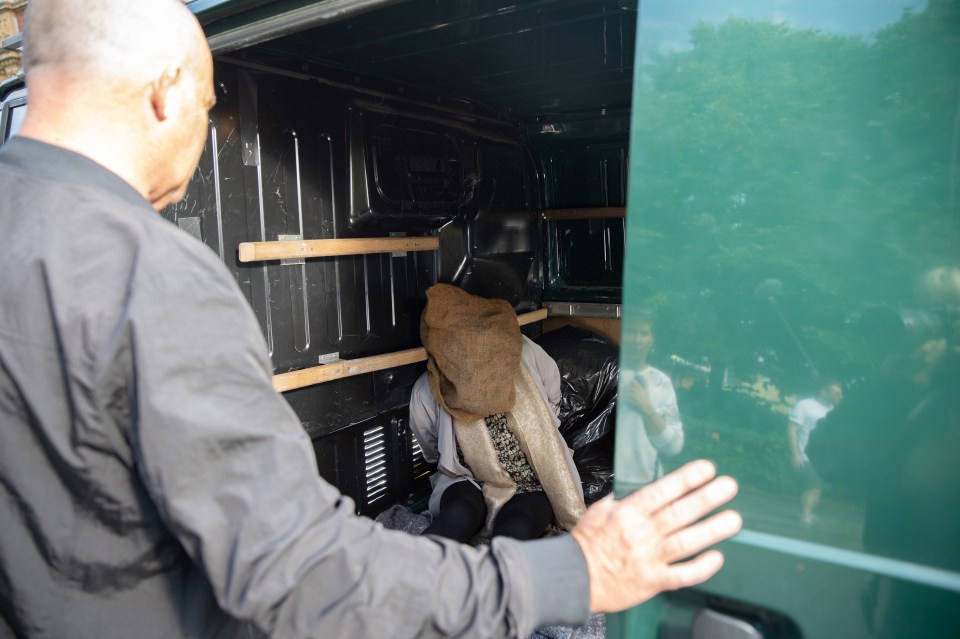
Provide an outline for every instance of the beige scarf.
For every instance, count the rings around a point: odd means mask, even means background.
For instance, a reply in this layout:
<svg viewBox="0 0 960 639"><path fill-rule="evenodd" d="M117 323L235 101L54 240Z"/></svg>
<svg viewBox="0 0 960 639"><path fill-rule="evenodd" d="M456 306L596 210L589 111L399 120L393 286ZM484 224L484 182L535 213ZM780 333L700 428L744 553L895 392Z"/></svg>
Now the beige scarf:
<svg viewBox="0 0 960 639"><path fill-rule="evenodd" d="M516 399L515 405L507 414L507 425L534 471L550 502L558 525L565 530L571 530L585 510L581 492L567 462L566 445L553 423L549 409L526 366L521 364L515 379ZM454 418L454 429L466 462L474 476L480 482L487 509L485 533L489 534L498 511L515 495L516 485L500 464L498 454L484 420L464 421Z"/></svg>
<svg viewBox="0 0 960 639"><path fill-rule="evenodd" d="M454 417L454 430L465 460L482 488L488 512L485 531L488 535L498 511L516 493L516 485L502 466L484 420L487 415L507 412L507 423L550 500L558 525L569 531L585 510L581 491L567 461L566 445L554 424L551 412L530 373L521 362L522 339L513 309L507 302L476 297L448 284L437 284L427 290L427 305L421 319L421 337L428 354L428 378L433 396Z"/></svg>

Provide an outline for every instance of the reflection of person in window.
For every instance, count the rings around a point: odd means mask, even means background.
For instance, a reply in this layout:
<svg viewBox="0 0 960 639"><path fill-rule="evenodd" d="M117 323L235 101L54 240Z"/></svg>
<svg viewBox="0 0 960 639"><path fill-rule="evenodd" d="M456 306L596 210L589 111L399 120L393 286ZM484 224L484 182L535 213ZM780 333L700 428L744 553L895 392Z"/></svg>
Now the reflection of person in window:
<svg viewBox="0 0 960 639"><path fill-rule="evenodd" d="M955 461L960 445L960 311L960 268L939 268L926 272L918 283L919 309L877 309L865 315L862 330L867 342L884 355L878 370L853 389L842 405L825 417L810 439L807 453L823 478L864 499L863 548L867 553L916 563L956 573L960 570L960 467ZM899 579L880 574L871 579L860 600L866 621L878 639L898 639L902 637L953 638L960 623L954 590L931 587L922 580Z"/></svg>
<svg viewBox="0 0 960 639"><path fill-rule="evenodd" d="M683 447L684 435L678 409L675 390L669 376L649 364L647 360L655 339L653 319L649 312L643 311L638 316L626 335L624 347L631 350L636 366L631 369L624 368L621 372L621 388L628 404L639 416L640 426L617 439L617 458L627 464L619 463L617 472L621 474L624 481L631 483L648 483L663 474L660 456L670 457L678 454Z"/></svg>
<svg viewBox="0 0 960 639"><path fill-rule="evenodd" d="M800 474L803 486L802 503L802 519L805 524L811 524L813 520L813 510L819 501L824 484L810 463L806 453L806 448L810 435L817 426L817 422L827 415L842 399L842 387L838 382L830 380L822 383L816 397L802 399L795 404L789 416L788 433L793 466Z"/></svg>

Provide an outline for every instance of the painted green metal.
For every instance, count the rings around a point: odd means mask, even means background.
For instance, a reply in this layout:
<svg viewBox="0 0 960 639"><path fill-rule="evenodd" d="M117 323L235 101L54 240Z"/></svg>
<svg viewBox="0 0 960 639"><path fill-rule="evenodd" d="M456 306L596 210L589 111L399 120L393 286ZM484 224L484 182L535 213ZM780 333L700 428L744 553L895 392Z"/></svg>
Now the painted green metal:
<svg viewBox="0 0 960 639"><path fill-rule="evenodd" d="M727 599L782 614L785 623L751 617L773 637L954 637L960 626L960 412L955 392L960 386L960 4L954 0L809 0L805 2L644 0L640 8L631 131L622 367L637 368L637 351L629 337L643 308L654 309L656 343L651 363L672 375L687 438L682 453L664 461L668 469L688 459L707 457L740 481L745 532L725 546L728 564L703 590L721 603ZM829 483L808 524L801 520L801 491L788 444L788 414L797 399L812 396L827 377L840 380L847 396L814 430L808 450L812 464ZM676 619L690 619L679 598L667 598L609 620L609 637L671 637ZM621 442L643 428L637 411L624 400L618 420L617 491L630 492L637 461L623 458Z"/></svg>

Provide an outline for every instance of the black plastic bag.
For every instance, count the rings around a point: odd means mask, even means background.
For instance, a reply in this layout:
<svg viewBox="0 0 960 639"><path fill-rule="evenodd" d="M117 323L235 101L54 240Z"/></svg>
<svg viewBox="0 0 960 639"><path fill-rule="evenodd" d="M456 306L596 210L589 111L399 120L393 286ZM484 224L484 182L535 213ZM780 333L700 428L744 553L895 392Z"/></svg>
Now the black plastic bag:
<svg viewBox="0 0 960 639"><path fill-rule="evenodd" d="M619 351L616 344L588 330L571 326L567 326L541 335L536 341L557 363L561 374L560 432L574 453L574 461L580 473L586 502L592 503L612 490L614 436L619 369L618 358Z"/></svg>

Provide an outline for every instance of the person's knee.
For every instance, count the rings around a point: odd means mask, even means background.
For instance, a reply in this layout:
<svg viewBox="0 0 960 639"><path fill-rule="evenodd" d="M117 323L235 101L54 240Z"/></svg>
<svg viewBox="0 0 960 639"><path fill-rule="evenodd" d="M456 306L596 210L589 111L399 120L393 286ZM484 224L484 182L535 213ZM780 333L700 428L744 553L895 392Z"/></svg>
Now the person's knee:
<svg viewBox="0 0 960 639"><path fill-rule="evenodd" d="M441 498L440 502L439 511L433 521L422 534L435 535L456 540L465 543L479 531L486 517L486 508L481 491L469 482L460 482L447 488Z"/></svg>
<svg viewBox="0 0 960 639"><path fill-rule="evenodd" d="M448 512L465 520L474 521L483 521L486 516L486 507L482 498L478 500L469 497L465 497L452 500L448 503L441 506L441 512Z"/></svg>
<svg viewBox="0 0 960 639"><path fill-rule="evenodd" d="M468 481L462 481L454 484L446 489L440 501L440 510L443 511L452 508L457 508L469 513L479 513L485 517L486 507L481 490Z"/></svg>
<svg viewBox="0 0 960 639"><path fill-rule="evenodd" d="M518 539L533 539L543 534L553 516L552 508L548 499L541 493L527 493L516 496L503 506L494 523L493 536L506 536Z"/></svg>
<svg viewBox="0 0 960 639"><path fill-rule="evenodd" d="M522 540L538 537L543 531L545 527L537 529L534 522L530 517L520 513L513 513L506 515L501 514L496 519L492 533L493 536L504 536Z"/></svg>

